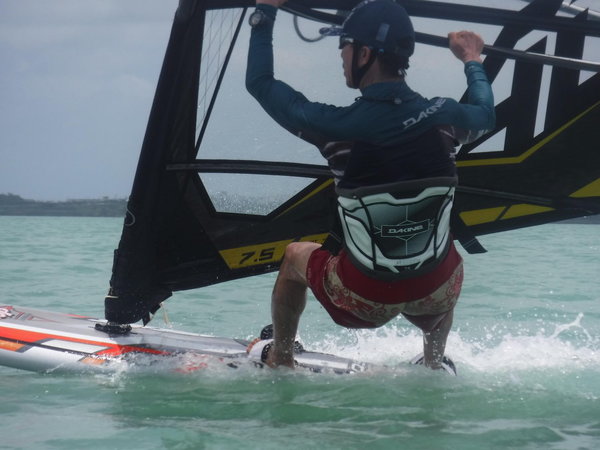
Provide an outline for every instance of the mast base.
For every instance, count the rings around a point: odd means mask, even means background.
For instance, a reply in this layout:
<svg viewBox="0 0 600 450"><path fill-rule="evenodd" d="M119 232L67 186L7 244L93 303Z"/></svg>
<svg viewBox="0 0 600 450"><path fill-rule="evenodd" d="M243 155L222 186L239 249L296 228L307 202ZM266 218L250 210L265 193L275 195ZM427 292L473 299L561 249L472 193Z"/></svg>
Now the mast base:
<svg viewBox="0 0 600 450"><path fill-rule="evenodd" d="M108 322L104 323L95 323L95 329L106 333L110 335L125 335L129 333L132 329L131 325L127 324L120 324L112 322Z"/></svg>

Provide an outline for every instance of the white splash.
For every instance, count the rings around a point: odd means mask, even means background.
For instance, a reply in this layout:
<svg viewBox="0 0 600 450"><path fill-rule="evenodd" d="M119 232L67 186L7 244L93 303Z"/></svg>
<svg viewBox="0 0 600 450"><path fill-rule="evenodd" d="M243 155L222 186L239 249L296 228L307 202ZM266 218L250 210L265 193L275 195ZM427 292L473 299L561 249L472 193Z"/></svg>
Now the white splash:
<svg viewBox="0 0 600 450"><path fill-rule="evenodd" d="M574 321L564 324L554 324L554 331L548 333L545 328L551 328L548 324L532 332L523 329L518 332L507 332L496 326L479 336L464 337L461 330L450 332L446 348L446 352L462 370L466 369L477 372L503 372L528 371L542 369L566 370L589 369L600 370L600 339L593 337L581 324L584 315L580 313ZM407 362L422 351L422 339L420 331L410 326L389 325L377 330L342 330L338 333L326 336L323 340L309 344L307 348L376 364L395 365Z"/></svg>

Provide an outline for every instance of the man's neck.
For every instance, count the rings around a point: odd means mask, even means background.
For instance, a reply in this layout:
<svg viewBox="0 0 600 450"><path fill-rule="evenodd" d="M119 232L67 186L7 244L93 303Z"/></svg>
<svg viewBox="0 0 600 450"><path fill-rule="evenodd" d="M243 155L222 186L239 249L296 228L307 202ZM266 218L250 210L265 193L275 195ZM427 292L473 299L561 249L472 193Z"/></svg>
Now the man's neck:
<svg viewBox="0 0 600 450"><path fill-rule="evenodd" d="M388 82L396 82L401 81L405 78L399 74L391 75L386 72L382 72L379 65L379 61L375 61L361 80L359 87L361 90L373 84Z"/></svg>
<svg viewBox="0 0 600 450"><path fill-rule="evenodd" d="M359 88L362 90L371 85L379 83L390 82L396 82L403 81L404 77L399 75L397 76L386 76L370 77L368 72L361 81Z"/></svg>

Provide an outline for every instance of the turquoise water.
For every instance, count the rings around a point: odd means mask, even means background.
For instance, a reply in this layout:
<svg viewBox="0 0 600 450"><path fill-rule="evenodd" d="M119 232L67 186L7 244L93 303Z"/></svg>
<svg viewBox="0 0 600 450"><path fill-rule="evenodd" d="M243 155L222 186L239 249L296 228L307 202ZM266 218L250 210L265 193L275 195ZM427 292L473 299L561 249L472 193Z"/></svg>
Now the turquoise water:
<svg viewBox="0 0 600 450"><path fill-rule="evenodd" d="M219 368L174 375L157 372L74 375L38 374L0 367L0 448L55 449L199 449L353 448L468 449L600 449L600 225L553 224L482 238L490 253L466 256L466 280L446 352L456 361L460 376L454 378L405 364L420 350L420 335L401 318L378 331L350 332L335 326L315 300L309 302L300 330L305 347L399 367L392 372L346 376ZM0 217L0 303L101 316L112 262L112 252L120 237L121 219L92 218ZM174 328L209 334L250 338L269 320L269 300L274 274L177 294L166 303ZM162 325L158 315L153 324Z"/></svg>

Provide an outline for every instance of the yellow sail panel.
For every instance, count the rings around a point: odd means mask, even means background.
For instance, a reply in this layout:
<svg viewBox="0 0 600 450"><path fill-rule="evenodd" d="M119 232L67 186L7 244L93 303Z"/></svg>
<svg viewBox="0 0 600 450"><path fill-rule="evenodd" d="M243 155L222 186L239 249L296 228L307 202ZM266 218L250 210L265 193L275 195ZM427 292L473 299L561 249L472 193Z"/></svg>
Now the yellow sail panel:
<svg viewBox="0 0 600 450"><path fill-rule="evenodd" d="M309 235L296 239L289 239L229 249L219 251L221 256L230 269L236 269L258 265L261 265L280 262L283 257L286 246L293 242L314 242L322 244L328 236L327 232L322 234Z"/></svg>
<svg viewBox="0 0 600 450"><path fill-rule="evenodd" d="M498 219L502 213L506 210L506 207L497 207L493 208L488 208L461 212L460 215L466 225L470 226L485 223L492 222Z"/></svg>
<svg viewBox="0 0 600 450"><path fill-rule="evenodd" d="M546 212L553 211L553 208L529 204L517 204L510 207L506 213L502 216L502 220L531 215Z"/></svg>
<svg viewBox="0 0 600 450"><path fill-rule="evenodd" d="M263 264L274 263L280 261L283 257L286 246L290 244L294 240L290 239L286 240L264 243L260 244L229 249L218 251L230 269L234 269Z"/></svg>
<svg viewBox="0 0 600 450"><path fill-rule="evenodd" d="M596 197L600 197L600 178L578 190L570 195L570 197L577 198Z"/></svg>
<svg viewBox="0 0 600 450"><path fill-rule="evenodd" d="M321 233L323 234L319 234L309 235L305 236L300 239L299 242L313 242L317 243L322 244L324 243L329 234L327 233Z"/></svg>
<svg viewBox="0 0 600 450"><path fill-rule="evenodd" d="M309 199L323 190L328 187L333 183L333 178L326 181L312 191L304 197L299 200L278 215L278 217L282 216L295 208L300 204L305 201Z"/></svg>
<svg viewBox="0 0 600 450"><path fill-rule="evenodd" d="M492 165L519 164L527 159L563 132L600 105L600 101L593 105L572 119L539 142L524 152L520 155L512 157L504 157L489 159L481 159L457 161L456 166L459 167L487 166Z"/></svg>

